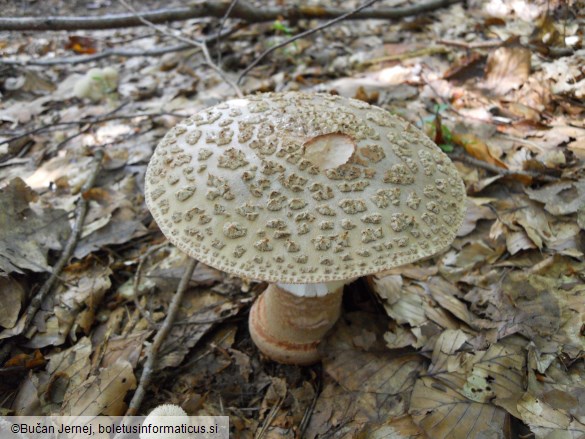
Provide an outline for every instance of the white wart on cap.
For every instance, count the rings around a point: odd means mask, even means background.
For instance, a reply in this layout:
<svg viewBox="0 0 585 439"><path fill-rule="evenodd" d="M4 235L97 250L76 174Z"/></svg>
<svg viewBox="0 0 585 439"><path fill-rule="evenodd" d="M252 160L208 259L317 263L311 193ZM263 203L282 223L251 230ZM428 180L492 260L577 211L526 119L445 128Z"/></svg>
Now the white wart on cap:
<svg viewBox="0 0 585 439"><path fill-rule="evenodd" d="M320 283L359 277L422 259L443 250L452 242L464 216L465 187L451 161L430 139L409 123L381 109L356 100L328 95L290 92L263 94L229 101L203 111L177 125L160 142L148 167L146 182L146 202L160 228L172 243L191 256L218 269L247 278L284 283Z"/></svg>

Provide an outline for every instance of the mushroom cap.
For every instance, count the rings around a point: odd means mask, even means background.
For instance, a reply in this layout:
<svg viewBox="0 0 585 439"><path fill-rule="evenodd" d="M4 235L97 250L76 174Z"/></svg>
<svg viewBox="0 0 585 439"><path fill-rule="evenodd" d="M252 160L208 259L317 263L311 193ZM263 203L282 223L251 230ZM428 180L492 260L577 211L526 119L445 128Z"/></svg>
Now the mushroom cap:
<svg viewBox="0 0 585 439"><path fill-rule="evenodd" d="M190 420L187 414L180 406L172 404L163 404L158 406L150 412L143 422L143 425L154 424L152 425L174 427L189 423ZM161 438L170 439L186 439L190 437L188 434L182 433L167 433L141 432L139 435L140 439L157 439Z"/></svg>
<svg viewBox="0 0 585 439"><path fill-rule="evenodd" d="M448 247L462 222L465 209L465 190L463 182L452 162L423 132L404 120L382 109L357 100L330 95L288 92L262 94L231 100L204 110L185 120L169 131L156 148L146 174L146 202L160 228L170 241L186 253L206 264L235 275L264 281L286 283L317 283L360 277L428 257Z"/></svg>

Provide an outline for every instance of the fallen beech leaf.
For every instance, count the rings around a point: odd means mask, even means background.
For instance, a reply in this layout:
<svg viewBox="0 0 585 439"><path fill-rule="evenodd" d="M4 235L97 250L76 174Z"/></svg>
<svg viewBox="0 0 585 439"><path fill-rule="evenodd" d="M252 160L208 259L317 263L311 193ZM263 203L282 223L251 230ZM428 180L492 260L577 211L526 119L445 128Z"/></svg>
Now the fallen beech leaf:
<svg viewBox="0 0 585 439"><path fill-rule="evenodd" d="M516 47L501 47L490 53L487 61L485 79L485 87L498 95L503 95L523 84L528 78L531 68L531 53L528 49Z"/></svg>
<svg viewBox="0 0 585 439"><path fill-rule="evenodd" d="M416 424L420 427L431 437L435 439L451 438L456 439L478 437L500 437L506 415L505 411L492 405L469 401L465 397L441 383L436 379L429 377L423 377L417 381L412 392L409 411Z"/></svg>
<svg viewBox="0 0 585 439"><path fill-rule="evenodd" d="M377 425L391 423L405 415L408 408L408 396L417 377L422 371L424 366L423 358L415 354L397 355L385 348L382 335L385 321L370 313L356 312L347 315L338 323L331 335L320 348L324 356L323 365L327 380L323 390L319 395L307 430L303 436L309 438L324 437L335 431L334 437L378 437L361 435L363 429Z"/></svg>
<svg viewBox="0 0 585 439"><path fill-rule="evenodd" d="M132 366L128 361L120 360L106 368L101 369L97 375L92 375L69 393L65 397L62 412L63 416L96 416L101 414L115 416L119 416L123 415L126 409L126 404L124 400L127 392L136 387L136 379L134 375Z"/></svg>
<svg viewBox="0 0 585 439"><path fill-rule="evenodd" d="M38 196L23 180L17 177L0 190L0 272L14 272L23 273L22 269L38 272L51 271L46 258L49 249L60 250L62 242L69 231L69 226L66 213L62 210L47 208L33 210L28 204L37 200Z"/></svg>
<svg viewBox="0 0 585 439"><path fill-rule="evenodd" d="M486 143L471 133L463 134L452 133L452 142L463 147L469 155L475 158L504 169L508 169L508 166L503 162L491 154Z"/></svg>

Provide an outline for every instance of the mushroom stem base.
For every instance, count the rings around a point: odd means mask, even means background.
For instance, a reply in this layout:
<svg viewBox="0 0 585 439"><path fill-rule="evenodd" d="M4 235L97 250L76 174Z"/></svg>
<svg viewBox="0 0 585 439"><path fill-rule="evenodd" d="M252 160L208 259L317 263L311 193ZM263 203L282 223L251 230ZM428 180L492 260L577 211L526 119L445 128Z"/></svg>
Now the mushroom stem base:
<svg viewBox="0 0 585 439"><path fill-rule="evenodd" d="M274 284L270 284L253 305L249 317L249 326L252 339L262 353L271 359L278 362L288 364L308 365L320 361L318 346L325 335L335 324L340 315L343 287L322 297L300 297L292 294Z"/></svg>

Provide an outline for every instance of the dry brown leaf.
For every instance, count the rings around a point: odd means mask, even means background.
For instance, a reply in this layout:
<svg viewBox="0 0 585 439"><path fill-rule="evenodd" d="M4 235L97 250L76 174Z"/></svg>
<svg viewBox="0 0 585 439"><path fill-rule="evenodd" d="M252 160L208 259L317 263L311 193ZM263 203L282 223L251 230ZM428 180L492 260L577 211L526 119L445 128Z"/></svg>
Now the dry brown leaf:
<svg viewBox="0 0 585 439"><path fill-rule="evenodd" d="M411 416L405 416L400 418L387 421L379 424L371 423L356 436L356 439L425 439L429 438L420 427L415 424Z"/></svg>
<svg viewBox="0 0 585 439"><path fill-rule="evenodd" d="M475 158L504 169L508 169L507 165L496 157L494 157L486 143L471 133L464 134L452 133L452 142L463 147L469 155Z"/></svg>
<svg viewBox="0 0 585 439"><path fill-rule="evenodd" d="M537 189L525 188L525 191L531 199L543 203L546 210L553 215L566 215L575 213L581 208L585 206L585 180L581 180L576 182L562 182L550 184Z"/></svg>
<svg viewBox="0 0 585 439"><path fill-rule="evenodd" d="M42 309L37 315L34 321L37 331L27 344L31 347L44 347L50 345L61 345L67 337L76 338L76 328L74 324L80 312L85 309L94 310L99 307L104 296L111 286L110 276L112 272L106 261L102 262L91 259L78 264L73 264L66 268L61 276L64 282L58 287L55 294L47 298L43 304Z"/></svg>
<svg viewBox="0 0 585 439"><path fill-rule="evenodd" d="M529 200L522 196L514 196L496 203L496 208L499 212L498 219L494 222L490 236L493 239L497 239L502 233L506 233L507 229L502 229L499 223L502 222L509 229L513 231L524 231L528 237L539 249L543 248L545 241L550 240L553 236L549 218L540 205Z"/></svg>
<svg viewBox="0 0 585 439"><path fill-rule="evenodd" d="M448 253L443 259L444 264L449 266L456 267L461 272L471 270L477 265L482 265L486 262L495 262L505 250L505 249L499 246L494 248L482 240L477 240L463 246L460 251L455 252L455 251Z"/></svg>
<svg viewBox="0 0 585 439"><path fill-rule="evenodd" d="M427 321L422 305L424 292L419 290L416 286L410 284L406 286L401 275L390 275L381 277L375 276L372 278L374 291L384 300L384 306L389 316L399 324L408 324L412 326L419 326L423 324Z"/></svg>
<svg viewBox="0 0 585 439"><path fill-rule="evenodd" d="M47 368L47 372L52 375L57 373L66 374L69 379L69 384L72 389L76 388L86 379L90 372L90 356L92 352L92 344L88 337L83 337L73 346L60 352L54 353L48 356L49 362Z"/></svg>
<svg viewBox="0 0 585 439"><path fill-rule="evenodd" d="M100 415L121 416L125 413L126 407L125 398L128 391L136 388L136 381L131 364L126 361L119 361L106 368L101 369L98 374L91 376L69 393L63 403L61 414L64 416L96 416Z"/></svg>
<svg viewBox="0 0 585 439"><path fill-rule="evenodd" d="M392 353L385 350L381 335L384 320L367 313L350 313L337 325L336 329L328 339L323 350L323 363L325 371L345 388L349 390L393 395L408 388L409 384L421 364L421 359L413 355L402 355L391 359ZM385 366L381 369L374 365Z"/></svg>
<svg viewBox="0 0 585 439"><path fill-rule="evenodd" d="M18 318L22 304L25 298L25 292L21 284L11 277L10 276L4 277L0 276L0 302L2 305L0 308L0 326L7 328L13 328L18 320Z"/></svg>
<svg viewBox="0 0 585 439"><path fill-rule="evenodd" d="M373 315L365 313L350 313L340 322L322 347L323 355L323 367L329 377L333 378L336 383L328 383L318 398L307 432L307 437L311 438L333 432L337 435L342 431L346 435L337 437L356 437L359 432L368 425L377 425L405 416L408 406L408 400L414 381L423 368L423 358L413 354L397 354L385 349L381 334L384 321Z"/></svg>
<svg viewBox="0 0 585 439"><path fill-rule="evenodd" d="M218 324L226 318L237 314L246 301L227 301L224 295L216 293L211 290L202 290L195 289L186 291L181 309L176 320L183 323L179 325L174 325L169 335L161 347L157 364L158 370L179 365L189 351L211 328Z"/></svg>
<svg viewBox="0 0 585 439"><path fill-rule="evenodd" d="M511 90L520 86L527 80L530 74L531 66L531 53L528 49L517 47L500 47L491 52L488 57L485 75L485 87L498 95L504 95Z"/></svg>
<svg viewBox="0 0 585 439"><path fill-rule="evenodd" d="M516 402L524 391L524 376L525 356L521 347L516 345L492 344L488 349L483 351L477 350L466 352L451 353L445 349L453 347L462 342L461 334L448 333L444 336L439 337L440 350L435 350L433 354L435 359L428 372L440 382L459 393L468 400L480 403L491 403L501 407L513 415L517 417Z"/></svg>
<svg viewBox="0 0 585 439"><path fill-rule="evenodd" d="M66 212L60 210L48 208L37 208L29 203L39 200L37 194L28 187L21 178L15 178L0 190L0 244L0 272L9 273L13 272L22 273L26 270L37 272L47 272L51 270L47 260L47 254L49 250L60 250L70 230Z"/></svg>
<svg viewBox="0 0 585 439"><path fill-rule="evenodd" d="M129 335L117 335L110 337L106 342L104 339L105 348L102 352L103 357L100 366L103 367L107 367L121 360L128 361L135 368L139 362L145 340L151 335L151 331L137 331Z"/></svg>
<svg viewBox="0 0 585 439"><path fill-rule="evenodd" d="M495 212L489 206L490 202L494 201L494 199L487 198L469 197L468 195L466 205L466 215L462 225L459 229L457 236L461 237L469 234L475 229L478 221L481 220L491 220L496 218Z"/></svg>
<svg viewBox="0 0 585 439"><path fill-rule="evenodd" d="M523 421L529 425L538 437L558 437L581 438L585 432L585 383L582 378L585 371L585 367L581 361L567 368L567 364L562 364L557 355L541 353L533 344L529 344L528 349L528 389L518 401L518 410Z"/></svg>
<svg viewBox="0 0 585 439"><path fill-rule="evenodd" d="M434 378L428 377L418 379L412 392L409 412L417 424L433 439L458 439L481 438L495 438L500 437L503 430L506 412L500 408L495 406L471 401Z"/></svg>
<svg viewBox="0 0 585 439"><path fill-rule="evenodd" d="M451 283L438 276L434 276L429 279L426 287L431 296L443 309L447 310L456 317L467 324L471 328L476 328L483 326L488 326L491 322L483 320L469 310L466 304L457 297L460 295L459 290Z"/></svg>

